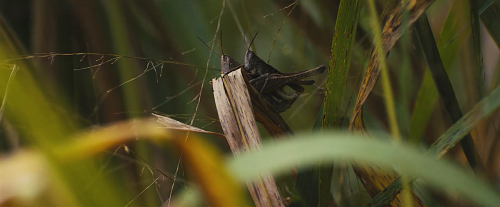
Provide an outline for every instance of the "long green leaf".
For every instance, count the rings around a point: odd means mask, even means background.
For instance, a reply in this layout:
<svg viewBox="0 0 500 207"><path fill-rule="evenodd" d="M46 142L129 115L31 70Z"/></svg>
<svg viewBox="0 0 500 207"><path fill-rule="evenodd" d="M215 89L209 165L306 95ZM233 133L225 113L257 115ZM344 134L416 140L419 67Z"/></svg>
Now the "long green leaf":
<svg viewBox="0 0 500 207"><path fill-rule="evenodd" d="M415 45L423 52L439 94L444 105L448 115L453 123L457 122L462 117L462 113L454 91L441 59L428 21L426 15L424 15L415 23L415 33L419 43ZM477 166L481 166L478 154L476 150L474 142L471 136L468 134L461 141L461 145L464 152L471 167L475 170Z"/></svg>
<svg viewBox="0 0 500 207"><path fill-rule="evenodd" d="M459 49L466 41L470 34L470 28L465 26L468 20L467 16L464 16L463 14L467 5L467 1L454 1L440 34L439 38L437 42L439 51L444 67L448 71L450 71L450 67ZM419 92L412 115L410 123L410 128L409 139L415 143L419 142L429 122L429 120L438 100L438 93L431 76L429 72L426 70Z"/></svg>
<svg viewBox="0 0 500 207"><path fill-rule="evenodd" d="M391 138L376 135L380 139L364 139L358 136L349 135L342 133L327 133L321 134L304 135L274 143L265 143L260 151L245 153L238 157L229 160L228 164L234 175L243 182L257 179L261 174L266 173L281 174L293 167L309 167L320 161L326 162L341 161L352 161L362 163L371 163L387 167L393 166L410 175L421 177L430 185L440 188L451 190L484 206L496 206L500 201L500 195L488 184L478 178L473 176L466 170L447 161L439 161L429 155L425 155L413 148L402 146L398 146L380 140Z"/></svg>
<svg viewBox="0 0 500 207"><path fill-rule="evenodd" d="M439 158L451 149L455 145L466 135L476 127L480 121L488 117L496 110L500 107L500 87L497 87L491 94L483 99L470 111L466 114L456 123L451 127L428 149L427 154L437 158ZM384 192L373 198L372 206L383 206L390 202L393 195L397 192L401 190L401 181L399 178L389 185Z"/></svg>
<svg viewBox="0 0 500 207"><path fill-rule="evenodd" d="M437 43L443 64L446 70L449 71L452 61L463 44L467 40L471 33L470 23L466 15L462 15L466 12L467 1L454 1L443 27ZM410 131L409 135L412 142L418 142L422 136L425 128L429 122L430 117L437 102L437 91L431 79L430 74L426 71L415 106L411 120ZM497 23L500 19L500 5L499 1L493 2L490 0L478 0L478 12L484 25L498 46L500 45L500 28Z"/></svg>
<svg viewBox="0 0 500 207"><path fill-rule="evenodd" d="M323 125L324 129L339 128L342 117L343 103L345 90L350 63L350 58L356 35L360 4L360 0L342 0L339 6L339 10L335 26L335 34L333 38L331 49L332 55L330 59L327 84L326 88L327 92L325 101L323 105ZM319 164L312 169L299 171L296 182L296 189L303 201L308 206L328 206L330 195L330 184L332 179L333 167L329 165Z"/></svg>
<svg viewBox="0 0 500 207"><path fill-rule="evenodd" d="M329 65L328 80L326 87L326 96L323 115L324 115L323 124L323 129L333 129L338 127L342 118L343 102L346 84L350 63L350 58L356 32L359 13L360 4L358 0L342 0L340 6L335 28L335 35L332 44L332 54Z"/></svg>

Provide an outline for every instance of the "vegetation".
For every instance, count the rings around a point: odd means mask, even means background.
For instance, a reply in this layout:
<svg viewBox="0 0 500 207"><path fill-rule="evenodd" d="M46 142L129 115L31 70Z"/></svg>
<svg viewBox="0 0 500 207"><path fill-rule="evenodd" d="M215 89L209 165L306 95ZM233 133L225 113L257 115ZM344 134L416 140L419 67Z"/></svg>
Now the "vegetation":
<svg viewBox="0 0 500 207"><path fill-rule="evenodd" d="M273 174L283 203L290 206L494 206L500 204L498 188L500 158L497 110L500 106L499 52L500 34L498 29L500 1L407 0L403 1L348 0L256 1L221 0L193 1L17 1L0 1L0 184L0 206L255 206L245 184ZM261 150L252 150L233 156L223 134L209 81L220 76L219 54L228 54L241 64L251 38L259 33L250 49L283 73L329 65L328 71L318 76L289 110L281 114L295 134L275 141L262 126L259 133L264 139ZM177 120L158 124L152 113Z"/></svg>

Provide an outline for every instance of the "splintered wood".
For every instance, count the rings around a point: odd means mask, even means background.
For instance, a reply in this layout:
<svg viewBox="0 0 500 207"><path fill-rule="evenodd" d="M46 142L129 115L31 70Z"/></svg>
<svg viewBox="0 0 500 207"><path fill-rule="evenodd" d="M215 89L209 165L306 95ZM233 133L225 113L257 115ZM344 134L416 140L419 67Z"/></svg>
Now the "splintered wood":
<svg viewBox="0 0 500 207"><path fill-rule="evenodd" d="M240 152L246 151L259 150L261 143L261 138L256 124L252 107L253 102L259 102L260 99L256 97L251 98L249 91L256 92L253 87L247 87L244 77L244 70L239 69L220 78L214 79L212 81L214 96L219 118L225 135L233 154L237 157ZM284 207L285 205L276 185L274 178L270 175L262 175L259 181L248 183L247 186L256 206L265 206ZM257 110L271 110L268 106L261 103ZM282 127L290 129L283 120ZM277 130L275 133L280 134ZM286 133L282 131L281 134Z"/></svg>

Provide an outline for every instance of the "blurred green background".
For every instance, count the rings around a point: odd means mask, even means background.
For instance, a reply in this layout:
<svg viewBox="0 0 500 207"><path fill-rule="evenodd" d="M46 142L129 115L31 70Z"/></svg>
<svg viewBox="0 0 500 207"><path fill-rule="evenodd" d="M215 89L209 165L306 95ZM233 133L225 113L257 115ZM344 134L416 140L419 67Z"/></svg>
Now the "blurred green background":
<svg viewBox="0 0 500 207"><path fill-rule="evenodd" d="M339 0L302 0L296 6L292 0L263 1L226 0L224 6L221 0L146 0L140 1L86 0L2 0L0 4L2 35L12 37L9 44L18 46L18 50L9 52L3 57L7 63L20 62L28 66L22 69L32 74L56 114L73 127L67 131L72 132L130 118L149 116L153 112L171 116L177 120L211 131L221 132L209 81L213 78L220 76L219 59L215 53L209 58L210 50L197 37L211 45L215 37L214 50L220 54L221 38L216 32L222 33L222 44L225 53L242 63L246 47L255 33L259 32L252 48L263 59L282 72L288 72L328 65ZM449 74L463 112L467 112L481 97L476 90L479 83L474 75L472 42L470 35L468 4L450 0L441 0L434 3L427 12L435 37ZM136 153L129 154L121 147L102 156L96 164L105 178L127 181L121 184L131 199L151 184L151 177L144 176L144 160L170 176L176 171L179 158L174 149L146 143L126 145ZM410 34L406 33L389 54L388 60L401 130L403 137L410 137L410 121L427 66L414 47ZM315 78L315 85L306 87L306 91L291 108L282 115L294 131L310 131L320 110L324 95L326 72ZM349 117L358 87L371 45L371 39L366 8L362 7L347 85L344 114ZM482 87L487 91L497 86L499 81L497 36L489 34L492 27L481 25L481 38L485 76ZM477 147L491 172L487 172L492 182L498 181L497 172L500 155L495 149L498 145L495 123L478 128ZM419 147L428 146L451 125L442 106L438 104L426 106L431 121L426 121L416 139ZM369 129L385 131L387 126L381 88L378 84L366 104L364 116ZM23 146L30 146L33 142L9 133L23 130L23 126L4 116L0 133L0 151L7 154ZM162 178L158 190L150 188L134 202L145 204L162 204L171 193L172 180ZM377 1L379 14L387 14L397 1ZM229 153L227 141L207 135L207 140L215 144L223 151ZM0 81L3 94L10 71L1 69ZM183 168L181 164L177 180L184 183ZM461 151L455 150L453 155L464 161ZM17 106L38 108L36 102ZM183 186L175 185L174 192ZM498 16L487 19L493 22ZM491 8L499 8L496 2ZM449 13L453 5L455 13Z"/></svg>
<svg viewBox="0 0 500 207"><path fill-rule="evenodd" d="M286 17L294 5L287 8L294 1L227 1L223 7L222 1L107 1L64 1L42 0L32 1L0 1L0 9L3 25L18 42L22 49L5 55L6 62L27 64L23 71L29 71L39 84L49 104L59 116L74 128L67 130L73 132L125 119L149 116L153 112L164 114L182 122L212 131L222 132L218 119L209 80L220 76L220 61L216 54L212 54L206 71L210 50L197 37L212 45L212 40L218 27L225 53L242 63L246 48L255 33L259 32L252 49L266 62L271 49L270 64L282 72L287 72L308 69L327 64L329 55L338 1L303 1L295 8L293 13ZM130 201L153 181L150 176L145 176L143 159L171 177L176 170L179 157L176 150L147 143L129 143L128 147L136 153L127 154L123 147L112 149L100 158L97 164L104 178L124 183ZM310 130L319 111L324 95L322 87L326 78L326 72L316 78L316 85L306 87L306 91L290 110L282 114L295 131ZM5 153L13 152L21 146L29 146L38 143L8 133L23 128L23 123L3 118L2 127L14 127L15 130L1 130L0 135L0 149ZM161 185L158 191L163 199L159 199L155 189L151 187L134 202L155 203L165 202L170 193L172 181L165 178L158 181ZM229 154L227 142L219 138L207 136L207 140ZM2 70L2 90L5 86L11 71ZM184 182L183 165L179 166L178 181ZM220 38L217 34L214 50L220 54ZM16 107L32 107L37 110L36 103L27 103ZM86 54L58 55L53 53L67 54L76 53L95 53L111 55ZM176 185L173 190L183 189L182 185ZM51 123L40 117L43 125ZM161 65L156 60L170 61ZM223 12L219 24L218 17ZM24 57L19 60L9 60ZM146 59L128 57L142 57Z"/></svg>
<svg viewBox="0 0 500 207"><path fill-rule="evenodd" d="M191 102L199 92L210 50L196 37L199 37L210 45L218 25L218 18L222 8L222 1L1 1L5 24L9 25L26 50L24 55L43 53L97 53L146 58L184 63L194 66L167 63L116 89L112 89L141 74L148 66L151 70L153 64L148 65L149 60L121 58L114 64L110 62L85 70L73 70L104 62L116 57L95 55L56 56L52 58L32 58L37 76L55 94L61 95L84 122L91 124L99 124L134 116L147 115L153 111L174 115L185 115L188 119L194 112L197 101ZM254 43L255 52L266 61L274 40L277 34L269 63L283 72L307 69L328 63L329 51L338 2L302 1L290 16L295 19L285 19L292 7L276 12L294 1L227 1L220 23L220 31L223 37L224 52L242 64L245 50L244 36L248 43L255 33L260 32ZM326 73L317 78L316 86L307 87L307 93L284 115L297 130L310 128L322 99L321 88ZM208 80L220 75L218 56L212 54L202 93L196 126L204 126L203 117L217 118ZM217 34L214 50L220 53L220 38ZM218 130L219 126L213 124L207 127L211 130ZM299 122L294 121L299 113L301 118Z"/></svg>

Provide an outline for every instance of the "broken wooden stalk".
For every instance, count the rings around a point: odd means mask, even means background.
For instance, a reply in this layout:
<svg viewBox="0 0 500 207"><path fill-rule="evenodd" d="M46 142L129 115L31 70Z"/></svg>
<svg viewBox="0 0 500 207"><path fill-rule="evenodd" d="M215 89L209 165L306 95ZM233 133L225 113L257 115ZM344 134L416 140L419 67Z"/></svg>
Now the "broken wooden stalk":
<svg viewBox="0 0 500 207"><path fill-rule="evenodd" d="M261 143L261 138L256 123L256 119L261 122L267 131L274 137L293 134L293 132L276 110L264 99L260 95L255 89L245 78L246 76L245 71L240 68L222 77L212 80L214 96L220 122L227 140L234 156L238 156L241 152L259 150ZM271 175L262 175L258 181L254 182L248 182L247 186L256 206L285 206L284 202L278 190L274 177Z"/></svg>

